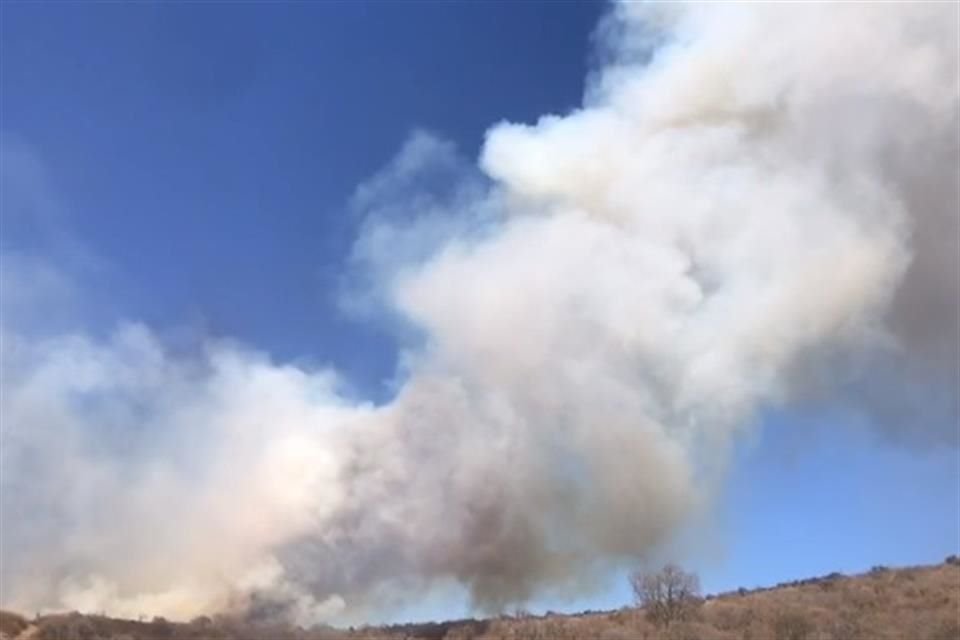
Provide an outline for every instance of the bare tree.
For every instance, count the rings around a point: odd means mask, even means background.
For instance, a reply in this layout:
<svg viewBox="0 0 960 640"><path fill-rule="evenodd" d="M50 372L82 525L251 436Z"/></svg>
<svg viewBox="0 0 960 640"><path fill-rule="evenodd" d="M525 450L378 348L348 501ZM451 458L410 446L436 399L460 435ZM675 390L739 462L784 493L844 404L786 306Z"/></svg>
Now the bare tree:
<svg viewBox="0 0 960 640"><path fill-rule="evenodd" d="M700 591L699 580L696 574L686 572L676 565L669 564L656 572L635 571L629 578L637 604L643 607L649 620L659 626L669 626L672 622L687 619L700 603Z"/></svg>

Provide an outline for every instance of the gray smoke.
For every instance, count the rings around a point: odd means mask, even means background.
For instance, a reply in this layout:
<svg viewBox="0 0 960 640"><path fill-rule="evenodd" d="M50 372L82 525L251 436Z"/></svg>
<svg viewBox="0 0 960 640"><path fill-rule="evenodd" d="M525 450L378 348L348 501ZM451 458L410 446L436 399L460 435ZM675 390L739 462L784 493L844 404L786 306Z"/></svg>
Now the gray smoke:
<svg viewBox="0 0 960 640"><path fill-rule="evenodd" d="M5 320L2 347L3 605L23 610L65 608L181 618L240 606L279 613L299 622L354 618L411 593L455 582L468 588L477 608L496 609L553 589L573 588L618 563L644 557L664 545L709 502L735 440L766 405L842 401L873 417L879 428L913 444L956 443L958 369L958 7L954 4L699 4L617 5L598 32L606 61L591 77L582 109L527 125L500 123L489 131L477 169L436 137L417 133L389 166L359 189L353 203L368 219L355 248L345 305L353 312L387 315L404 343L395 398L382 404L358 404L343 393L335 371L282 364L234 342L211 342L194 353L174 352L147 326L127 322L106 337L66 331L39 337ZM19 277L16 270L4 274L5 289Z"/></svg>

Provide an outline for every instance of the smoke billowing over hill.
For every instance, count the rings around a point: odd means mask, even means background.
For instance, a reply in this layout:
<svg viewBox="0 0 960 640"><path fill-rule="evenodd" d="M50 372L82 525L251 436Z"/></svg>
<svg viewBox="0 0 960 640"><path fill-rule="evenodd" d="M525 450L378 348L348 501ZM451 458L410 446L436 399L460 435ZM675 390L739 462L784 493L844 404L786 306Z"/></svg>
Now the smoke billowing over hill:
<svg viewBox="0 0 960 640"><path fill-rule="evenodd" d="M357 402L342 391L336 371L277 363L240 343L213 341L200 353L179 353L143 324L127 322L105 337L68 331L38 336L5 309L2 352L3 605L16 609L69 608L133 617L145 613L181 618L244 607L305 623L357 615L403 594L451 581L466 586L479 609L493 610L559 587L577 589L588 576L656 550L708 505L735 441L764 406L843 401L870 417L882 433L919 447L957 444L958 334L958 7L950 4L618 5L597 31L606 62L590 76L582 109L527 125L501 123L491 127L476 167L431 134L417 133L386 168L358 189L353 205L368 217L354 250L345 302L354 312L390 314L406 335L396 396L381 404ZM3 287L16 291L20 272L6 261Z"/></svg>

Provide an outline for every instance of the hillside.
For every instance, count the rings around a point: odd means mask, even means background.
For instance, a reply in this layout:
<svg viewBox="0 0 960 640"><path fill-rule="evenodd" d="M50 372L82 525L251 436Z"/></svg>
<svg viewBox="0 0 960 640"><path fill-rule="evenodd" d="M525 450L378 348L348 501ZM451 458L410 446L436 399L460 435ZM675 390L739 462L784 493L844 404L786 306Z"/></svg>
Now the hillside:
<svg viewBox="0 0 960 640"><path fill-rule="evenodd" d="M862 640L960 640L960 562L953 556L941 565L892 569L877 567L865 574L851 577L835 574L750 591L744 590L710 596L699 603L689 620L664 628L653 625L639 608L571 615L507 616L485 620L468 620L343 630L329 628L308 630L250 625L225 618L203 618L183 624L156 619L148 623L73 613L43 616L30 620L11 612L0 612L0 640L419 640Z"/></svg>

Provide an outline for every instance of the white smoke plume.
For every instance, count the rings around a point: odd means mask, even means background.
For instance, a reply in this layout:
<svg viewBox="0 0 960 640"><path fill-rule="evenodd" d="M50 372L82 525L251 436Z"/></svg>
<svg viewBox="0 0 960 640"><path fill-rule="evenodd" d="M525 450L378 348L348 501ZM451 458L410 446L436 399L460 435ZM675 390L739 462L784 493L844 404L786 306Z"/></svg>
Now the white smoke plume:
<svg viewBox="0 0 960 640"><path fill-rule="evenodd" d="M656 551L709 502L735 439L764 407L804 401L849 403L905 442L957 446L958 332L958 6L954 4L700 4L617 5L597 33L606 61L590 78L582 109L527 125L501 123L489 131L477 169L437 138L417 133L389 167L359 190L353 203L369 217L354 250L349 309L392 316L405 344L395 397L382 404L358 404L340 391L336 371L281 364L244 346L220 340L188 354L169 348L149 327L127 322L106 337L67 331L39 337L4 318L2 351L2 605L19 609L65 608L178 618L244 608L306 622L361 616L401 593L454 582L467 587L477 608L495 609L553 589L576 588L588 575ZM17 284L5 263L4 290Z"/></svg>

